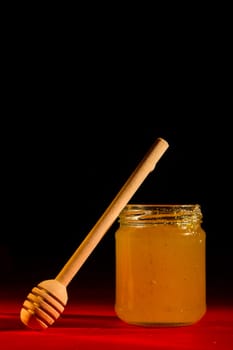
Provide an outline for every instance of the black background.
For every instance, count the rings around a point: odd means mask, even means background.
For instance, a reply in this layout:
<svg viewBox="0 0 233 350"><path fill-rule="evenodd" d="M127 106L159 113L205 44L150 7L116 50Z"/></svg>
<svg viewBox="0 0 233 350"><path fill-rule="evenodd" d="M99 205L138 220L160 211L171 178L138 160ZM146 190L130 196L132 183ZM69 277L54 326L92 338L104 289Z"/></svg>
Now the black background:
<svg viewBox="0 0 233 350"><path fill-rule="evenodd" d="M154 169L131 200L138 203L200 203L203 214L203 224L207 237L207 274L208 292L211 296L216 291L232 296L232 275L231 144L232 98L228 87L227 46L218 36L197 33L194 29L187 32L177 27L178 36L171 31L164 33L164 41L153 31L150 38L139 33L127 37L116 32L107 35L103 27L99 29L104 36L99 36L93 31L88 33L85 41L78 30L71 38L57 32L53 36L34 31L32 36L22 24L23 39L16 31L10 34L11 41L7 40L4 55L3 73L4 79L2 97L3 104L1 126L1 203L1 236L0 240L1 258L0 271L3 284L19 284L30 287L45 279L54 278L110 203L157 137L163 137L171 145ZM95 286L108 283L114 288L114 233L118 226L116 221L83 266L73 281L74 286Z"/></svg>

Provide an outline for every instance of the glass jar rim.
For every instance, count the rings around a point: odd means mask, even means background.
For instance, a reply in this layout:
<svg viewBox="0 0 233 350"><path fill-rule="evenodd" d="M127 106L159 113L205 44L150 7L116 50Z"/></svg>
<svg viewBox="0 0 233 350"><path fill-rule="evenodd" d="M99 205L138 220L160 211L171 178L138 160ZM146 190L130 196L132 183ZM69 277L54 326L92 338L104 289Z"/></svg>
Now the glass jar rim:
<svg viewBox="0 0 233 350"><path fill-rule="evenodd" d="M147 204L143 203L135 204L131 203L126 205L119 215L119 222L122 224L138 224L165 223L163 222L175 223L202 222L202 215L201 208L200 204L160 204L156 204L151 203Z"/></svg>

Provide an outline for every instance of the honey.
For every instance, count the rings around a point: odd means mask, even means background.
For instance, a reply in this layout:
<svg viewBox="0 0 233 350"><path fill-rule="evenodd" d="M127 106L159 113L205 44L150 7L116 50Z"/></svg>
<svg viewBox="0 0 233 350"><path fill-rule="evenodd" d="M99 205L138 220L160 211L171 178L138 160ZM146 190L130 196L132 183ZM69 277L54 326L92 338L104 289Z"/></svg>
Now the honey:
<svg viewBox="0 0 233 350"><path fill-rule="evenodd" d="M115 310L118 317L128 323L149 326L163 325L173 326L193 324L202 318L206 311L206 285L205 262L205 245L206 237L205 232L201 226L202 216L200 205L152 205L129 204L124 208L119 217L120 224L115 236L116 242L116 293Z"/></svg>

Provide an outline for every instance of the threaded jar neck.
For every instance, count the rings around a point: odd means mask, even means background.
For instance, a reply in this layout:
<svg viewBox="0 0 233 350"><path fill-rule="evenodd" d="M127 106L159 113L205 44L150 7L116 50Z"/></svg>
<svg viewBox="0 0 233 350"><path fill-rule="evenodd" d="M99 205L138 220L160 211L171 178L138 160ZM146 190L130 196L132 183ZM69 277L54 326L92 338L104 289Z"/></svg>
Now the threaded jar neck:
<svg viewBox="0 0 233 350"><path fill-rule="evenodd" d="M122 211L119 216L119 223L122 225L127 225L140 226L158 224L200 224L202 221L202 214L201 209L199 204L181 204L183 205L175 204L128 204Z"/></svg>

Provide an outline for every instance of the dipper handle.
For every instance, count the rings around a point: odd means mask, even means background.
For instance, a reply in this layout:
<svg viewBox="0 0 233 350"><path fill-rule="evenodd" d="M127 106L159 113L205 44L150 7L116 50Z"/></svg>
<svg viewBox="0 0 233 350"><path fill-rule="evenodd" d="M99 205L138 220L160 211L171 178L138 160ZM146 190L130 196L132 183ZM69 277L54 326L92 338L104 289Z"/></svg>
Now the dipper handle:
<svg viewBox="0 0 233 350"><path fill-rule="evenodd" d="M64 266L55 279L64 285L67 286L79 270L88 257L92 252L123 209L145 179L148 175L155 167L157 163L169 146L168 142L162 138L158 138L146 154L111 203L79 246Z"/></svg>

